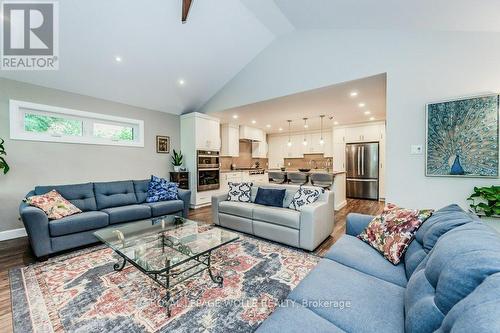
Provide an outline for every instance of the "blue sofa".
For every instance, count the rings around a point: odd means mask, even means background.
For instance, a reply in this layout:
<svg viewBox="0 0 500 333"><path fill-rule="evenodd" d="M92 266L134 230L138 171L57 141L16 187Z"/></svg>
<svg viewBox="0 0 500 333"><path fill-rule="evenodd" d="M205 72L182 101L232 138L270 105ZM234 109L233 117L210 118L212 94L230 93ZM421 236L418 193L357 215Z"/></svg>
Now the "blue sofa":
<svg viewBox="0 0 500 333"><path fill-rule="evenodd" d="M80 209L82 213L70 216L57 220L49 220L42 210L22 202L20 206L20 215L26 229L32 249L36 257L45 257L54 253L94 243L98 241L93 234L95 230L109 226L163 215L172 214L187 217L190 201L190 191L179 189L179 200L175 200L152 203L146 203L147 192L149 180L130 180L122 181L50 186L38 186L25 197L44 194L54 189Z"/></svg>
<svg viewBox="0 0 500 333"><path fill-rule="evenodd" d="M414 333L433 332L500 332L500 235L490 228L455 205L451 205L436 212L418 230L401 263L395 267L368 245L355 237L360 233L371 220L371 216L352 214L347 217L347 234L334 244L327 254L302 282L290 293L288 299L258 328L257 332L410 332Z"/></svg>

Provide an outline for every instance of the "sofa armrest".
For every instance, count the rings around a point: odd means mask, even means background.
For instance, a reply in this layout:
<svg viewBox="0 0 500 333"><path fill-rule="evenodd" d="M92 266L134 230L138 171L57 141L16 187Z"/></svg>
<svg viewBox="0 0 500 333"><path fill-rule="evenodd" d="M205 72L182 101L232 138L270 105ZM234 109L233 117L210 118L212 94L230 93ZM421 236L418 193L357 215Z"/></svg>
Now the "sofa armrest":
<svg viewBox="0 0 500 333"><path fill-rule="evenodd" d="M318 246L333 232L334 226L334 193L329 191L326 196L326 200L318 201L312 204L303 207L300 213L300 227L299 244L301 248L312 251Z"/></svg>
<svg viewBox="0 0 500 333"><path fill-rule="evenodd" d="M183 201L183 217L187 218L188 216L190 204L191 196L191 191L189 190L182 189L178 189L178 195L179 199Z"/></svg>
<svg viewBox="0 0 500 333"><path fill-rule="evenodd" d="M22 202L19 208L20 215L24 225L33 251L36 257L39 258L52 253L51 242L49 231L49 221L47 216L43 210L29 205L24 202ZM30 193L27 195L30 196L34 194Z"/></svg>
<svg viewBox="0 0 500 333"><path fill-rule="evenodd" d="M354 213L350 213L347 217L346 224L346 234L353 236L356 236L360 234L373 219L375 217L368 215Z"/></svg>
<svg viewBox="0 0 500 333"><path fill-rule="evenodd" d="M213 195L211 199L212 211L212 220L214 224L219 225L219 203L227 200L228 194L227 192L217 195Z"/></svg>

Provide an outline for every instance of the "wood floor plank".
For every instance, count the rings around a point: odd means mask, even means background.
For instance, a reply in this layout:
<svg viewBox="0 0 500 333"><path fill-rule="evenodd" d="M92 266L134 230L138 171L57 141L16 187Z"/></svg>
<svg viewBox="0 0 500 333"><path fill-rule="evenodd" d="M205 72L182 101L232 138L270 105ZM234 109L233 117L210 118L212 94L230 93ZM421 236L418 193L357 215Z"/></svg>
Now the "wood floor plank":
<svg viewBox="0 0 500 333"><path fill-rule="evenodd" d="M12 322L12 313L10 295L10 285L8 272L11 268L25 266L36 261L30 247L27 237L17 239L0 242L0 332L5 333L13 331ZM383 210L384 203L375 201L348 199L346 206L339 211L335 213L335 224L333 233L313 252L321 256L325 254L328 250L345 232L345 228L346 218L349 213L360 213L372 215L378 214ZM195 210L191 210L189 216L191 219L208 223L212 223L211 207L205 207Z"/></svg>

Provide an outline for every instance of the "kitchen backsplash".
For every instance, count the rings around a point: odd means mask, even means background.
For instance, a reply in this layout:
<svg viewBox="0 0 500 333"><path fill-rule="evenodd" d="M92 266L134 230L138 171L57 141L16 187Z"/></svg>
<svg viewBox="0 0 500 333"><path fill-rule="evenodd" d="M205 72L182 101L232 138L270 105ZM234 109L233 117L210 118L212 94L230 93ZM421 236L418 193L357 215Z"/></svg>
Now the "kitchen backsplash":
<svg viewBox="0 0 500 333"><path fill-rule="evenodd" d="M250 141L239 141L239 157L221 157L220 160L222 170L227 170L231 168L231 164L235 164L237 168L249 168L255 166L255 162L259 162L261 168L267 168L268 158L252 158L252 145Z"/></svg>
<svg viewBox="0 0 500 333"><path fill-rule="evenodd" d="M331 168L332 161L332 157L326 157L322 154L305 154L303 158L284 158L284 167L294 169L305 168L315 169L314 168L320 169L324 169L328 167Z"/></svg>

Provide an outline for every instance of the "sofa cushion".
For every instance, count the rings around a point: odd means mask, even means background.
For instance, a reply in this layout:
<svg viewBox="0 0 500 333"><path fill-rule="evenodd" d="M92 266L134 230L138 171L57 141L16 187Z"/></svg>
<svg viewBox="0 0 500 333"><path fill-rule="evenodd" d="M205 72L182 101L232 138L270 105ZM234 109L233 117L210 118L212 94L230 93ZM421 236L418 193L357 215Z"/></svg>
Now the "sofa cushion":
<svg viewBox="0 0 500 333"><path fill-rule="evenodd" d="M362 233L358 235L358 238L365 242L381 253L385 258L395 265L399 264L402 259L407 248L413 239L417 230L432 214L433 210L420 210L400 208L393 204L387 204L380 215L376 216L368 225Z"/></svg>
<svg viewBox="0 0 500 333"><path fill-rule="evenodd" d="M80 214L70 216L57 220L49 221L49 227L50 235L54 237L86 231L91 230L102 228L108 226L109 219L107 214L103 212L95 211L90 211L88 212L84 212Z"/></svg>
<svg viewBox="0 0 500 333"><path fill-rule="evenodd" d="M146 202L148 188L150 180L134 180L133 182L135 194L137 199L137 203L142 203Z"/></svg>
<svg viewBox="0 0 500 333"><path fill-rule="evenodd" d="M362 272L392 283L396 284L402 287L406 287L407 281L404 264L393 265L385 259L374 249L354 236L344 235L336 242L326 254L325 257Z"/></svg>
<svg viewBox="0 0 500 333"><path fill-rule="evenodd" d="M48 218L52 220L57 220L69 216L83 212L74 205L59 194L55 189L45 194L32 196L26 198L26 202L30 205L38 208L44 211Z"/></svg>
<svg viewBox="0 0 500 333"><path fill-rule="evenodd" d="M265 188L281 189L285 188L285 195L283 201L283 208L288 208L290 205L296 192L298 191L299 187L300 186L295 185L273 184L266 184ZM259 188L258 186L253 186L251 192L251 201L254 202Z"/></svg>
<svg viewBox="0 0 500 333"><path fill-rule="evenodd" d="M94 183L94 188L97 205L97 208L100 210L107 208L114 207L136 204L137 200L134 189L134 185L132 181L118 181L114 182L110 182Z"/></svg>
<svg viewBox="0 0 500 333"><path fill-rule="evenodd" d="M172 200L168 201L164 201L151 203L144 203L143 205L149 206L151 208L152 216L156 217L180 212L184 208L182 200Z"/></svg>
<svg viewBox="0 0 500 333"><path fill-rule="evenodd" d="M245 203L229 201L222 201L219 205L219 212L228 214L247 218L252 219L253 215L253 208L258 207L258 204L249 203Z"/></svg>
<svg viewBox="0 0 500 333"><path fill-rule="evenodd" d="M41 195L49 192L54 189L60 194L67 200L84 212L87 211L93 211L97 210L97 206L94 193L94 188L92 183L86 183L84 184L65 185L45 186L36 186L34 191L36 195Z"/></svg>
<svg viewBox="0 0 500 333"><path fill-rule="evenodd" d="M275 224L291 228L298 229L300 228L300 212L291 209L265 206L257 205L253 210L253 219L256 220Z"/></svg>
<svg viewBox="0 0 500 333"><path fill-rule="evenodd" d="M108 208L101 210L109 215L109 223L112 224L137 220L144 219L148 218L152 216L151 209L149 206L143 204L139 205L132 205L116 207Z"/></svg>
<svg viewBox="0 0 500 333"><path fill-rule="evenodd" d="M269 206L278 207L282 208L283 204L283 200L285 195L286 189L276 189L259 187L254 203L261 205Z"/></svg>
<svg viewBox="0 0 500 333"><path fill-rule="evenodd" d="M333 323L339 328L347 332L404 332L404 288L358 271L329 259L322 259L319 263L299 285L291 292L288 298L304 305L321 317ZM344 309L334 307L335 302L342 302L346 305ZM318 301L324 301L333 303L323 303L319 305Z"/></svg>
<svg viewBox="0 0 500 333"><path fill-rule="evenodd" d="M297 333L313 332L318 333L341 333L345 332L332 323L316 314L312 311L298 303L287 299L283 304L274 311L271 316L263 322L256 332L259 333L274 333L278 332Z"/></svg>
<svg viewBox="0 0 500 333"><path fill-rule="evenodd" d="M441 236L431 251L415 270L408 282L405 299L406 323L406 331L420 332L437 330L441 325L443 319L456 304L465 298L489 276L500 272L500 237L494 230L480 222L472 222L455 228Z"/></svg>

